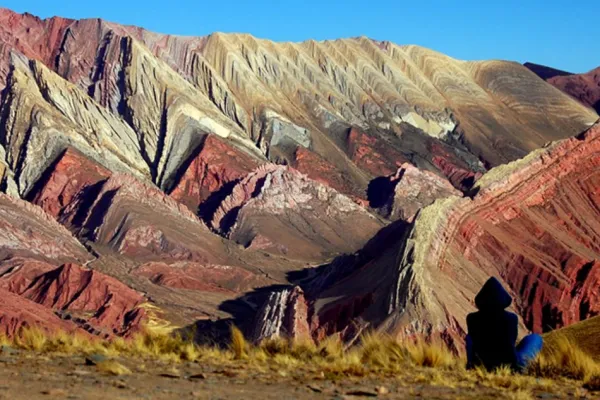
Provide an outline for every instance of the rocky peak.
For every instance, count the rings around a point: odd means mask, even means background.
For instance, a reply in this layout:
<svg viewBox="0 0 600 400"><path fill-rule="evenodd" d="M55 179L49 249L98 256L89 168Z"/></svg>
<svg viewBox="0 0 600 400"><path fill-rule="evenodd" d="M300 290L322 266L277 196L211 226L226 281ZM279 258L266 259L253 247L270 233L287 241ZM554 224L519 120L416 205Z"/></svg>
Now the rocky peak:
<svg viewBox="0 0 600 400"><path fill-rule="evenodd" d="M395 174L389 177L390 182L394 187L393 192L389 199L383 208L387 218L394 220L402 219L408 222L412 222L420 209L430 205L439 199L454 196L462 197L462 193L451 185L449 181L432 172L420 170L409 163L404 163Z"/></svg>

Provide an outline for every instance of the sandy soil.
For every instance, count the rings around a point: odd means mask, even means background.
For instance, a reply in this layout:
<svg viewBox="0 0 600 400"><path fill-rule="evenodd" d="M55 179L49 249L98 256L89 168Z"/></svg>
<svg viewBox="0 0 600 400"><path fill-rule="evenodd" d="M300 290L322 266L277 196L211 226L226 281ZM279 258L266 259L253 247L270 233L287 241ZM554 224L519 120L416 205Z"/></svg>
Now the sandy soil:
<svg viewBox="0 0 600 400"><path fill-rule="evenodd" d="M164 362L123 359L116 360L131 370L132 374L115 376L98 370L98 366L86 364L86 358L81 356L49 356L20 351L11 354L0 354L0 399L191 399L342 399L365 398L403 399L408 398L443 399L522 399L595 398L595 396L576 387L565 386L561 393L533 392L530 397L516 397L518 393L478 385L463 387L449 382L439 382L439 372L425 369L403 376L351 377L329 376L320 371L300 368L281 371L280 367L260 368L242 364L223 367L196 363L169 364Z"/></svg>

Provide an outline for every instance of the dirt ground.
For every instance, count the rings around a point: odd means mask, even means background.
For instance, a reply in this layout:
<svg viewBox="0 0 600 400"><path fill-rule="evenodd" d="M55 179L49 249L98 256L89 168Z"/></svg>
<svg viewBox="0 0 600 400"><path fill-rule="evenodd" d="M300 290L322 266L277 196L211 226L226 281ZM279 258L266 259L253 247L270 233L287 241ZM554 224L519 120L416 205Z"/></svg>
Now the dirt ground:
<svg viewBox="0 0 600 400"><path fill-rule="evenodd" d="M130 370L132 374L116 375L100 371L93 361L82 356L51 356L16 350L13 354L0 354L0 399L201 399L353 399L366 398L399 399L412 398L435 399L518 399L599 398L593 394L573 385L566 385L559 391L548 392L537 390L525 393L490 387L482 384L457 384L440 376L438 372L424 368L402 376L373 376L359 377L329 376L318 370L301 368L289 369L273 366L265 368L254 367L244 364L221 366L193 363L172 364L167 362L126 359L115 360Z"/></svg>

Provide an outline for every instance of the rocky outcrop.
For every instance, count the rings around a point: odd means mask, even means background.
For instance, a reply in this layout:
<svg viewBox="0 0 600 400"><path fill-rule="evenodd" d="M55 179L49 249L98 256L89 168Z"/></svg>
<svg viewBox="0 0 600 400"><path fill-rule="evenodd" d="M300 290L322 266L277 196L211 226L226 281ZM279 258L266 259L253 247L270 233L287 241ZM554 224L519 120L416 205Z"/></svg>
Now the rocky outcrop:
<svg viewBox="0 0 600 400"><path fill-rule="evenodd" d="M48 261L52 263L69 262L85 262L93 258L81 244L73 237L69 231L44 212L41 208L16 198L0 193L0 258L5 259L17 256L29 257Z"/></svg>
<svg viewBox="0 0 600 400"><path fill-rule="evenodd" d="M308 319L308 306L301 288L295 286L291 288L285 288L271 293L266 301L258 311L254 326L254 331L249 338L255 343L259 343L264 340L279 337L284 337L299 340L312 340L310 330Z"/></svg>
<svg viewBox="0 0 600 400"><path fill-rule="evenodd" d="M109 170L87 158L75 150L67 148L45 172L30 192L28 197L31 202L40 206L45 212L64 223L68 221L62 216L68 208L72 209L81 206L86 200L83 195L93 190L102 181L106 180L112 174Z"/></svg>
<svg viewBox="0 0 600 400"><path fill-rule="evenodd" d="M411 237L412 249L404 252L399 276L406 275L399 282L392 308L400 311L419 302L431 311L437 309L441 319L454 318L461 324L470 307L470 302L486 276L493 275L501 277L513 291L517 308L527 327L537 332L545 331L587 318L599 312L596 291L599 283L595 268L599 250L596 245L600 233L598 200L600 149L600 126L595 126L582 136L555 143L544 149L532 153L520 161L496 168L483 176L475 188L480 192L473 198L449 198L425 209L417 219ZM420 294L406 297L407 289L420 280ZM440 282L440 270L452 278L452 284ZM437 327L447 325L446 321Z"/></svg>
<svg viewBox="0 0 600 400"><path fill-rule="evenodd" d="M6 160L15 177L19 192L23 196L27 195L46 169L69 147L76 149L95 162L115 171L125 171L142 179L150 173L140 154L140 148L134 131L107 110L97 104L76 86L67 82L52 72L40 62L31 61L15 55L13 59L13 69L9 77L2 101L0 122L3 132L0 141L6 151Z"/></svg>
<svg viewBox="0 0 600 400"><path fill-rule="evenodd" d="M326 159L313 152L301 147L299 147L295 152L291 166L296 170L307 176L311 179L328 186L355 199L364 199L366 194L364 188L357 187L353 179L340 172L338 168Z"/></svg>
<svg viewBox="0 0 600 400"><path fill-rule="evenodd" d="M126 334L139 327L144 313L136 308L142 301L143 297L116 279L92 270L86 270L72 263L87 263L95 258L61 225L39 207L0 193L0 290L13 293L5 296L0 311L0 325L8 334L13 334L23 326L42 325L48 329L65 329L69 331L81 328L92 333L105 335ZM54 312L73 313L71 322L61 321ZM66 262L62 267L56 267Z"/></svg>
<svg viewBox="0 0 600 400"><path fill-rule="evenodd" d="M552 85L586 105L592 108L598 113L600 113L600 67L583 74L574 74L563 71L556 70L551 68L525 62L525 66Z"/></svg>
<svg viewBox="0 0 600 400"><path fill-rule="evenodd" d="M295 170L286 167L267 165L249 175L234 187L232 194L225 199L213 218L212 225L233 240L247 247L257 248L299 259L316 260L338 253L352 252L358 249L381 228L384 224L349 198L328 187L309 179Z"/></svg>
<svg viewBox="0 0 600 400"><path fill-rule="evenodd" d="M383 211L388 219L395 220L401 219L408 222L412 222L420 209L433 204L436 200L453 196L462 196L462 193L453 187L450 182L439 176L429 171L422 171L410 164L404 163L395 174L389 177L391 184L395 185L393 192L388 201L383 207Z"/></svg>
<svg viewBox="0 0 600 400"><path fill-rule="evenodd" d="M193 212L155 187L143 183L128 175L114 174L93 191L75 195L79 197L86 196L86 203L75 202L63 212L62 218L72 221L71 230L82 239L107 247L118 253L141 260L150 259L161 259L184 260L199 262L221 262L227 253L223 239L211 233Z"/></svg>
<svg viewBox="0 0 600 400"><path fill-rule="evenodd" d="M399 164L407 161L406 156L384 141L373 136L368 135L357 128L353 126L348 133L348 152L352 160L359 166L370 173L374 176L380 176L391 175Z"/></svg>
<svg viewBox="0 0 600 400"><path fill-rule="evenodd" d="M185 205L193 211L205 215L210 212L209 208L214 207L214 203L220 201L219 193L228 190L226 186L236 182L256 168L258 164L256 160L234 148L215 136L211 135L207 137L199 149L198 154L191 159L189 165L182 173L179 181L170 192L171 197ZM199 210L199 206L208 200L212 196L216 197L202 206L206 210Z"/></svg>
<svg viewBox="0 0 600 400"><path fill-rule="evenodd" d="M37 277L55 269L56 269L56 266L45 262L28 258L16 257L2 262L0 268L0 287L14 293L19 294L25 291Z"/></svg>
<svg viewBox="0 0 600 400"><path fill-rule="evenodd" d="M144 301L144 297L116 279L96 271L84 269L74 264L66 264L58 268L53 267L50 271L45 265L42 269L38 263L25 262L10 268L0 276L0 286L1 286L22 297L44 306L49 310L60 312L65 318L72 320L79 326L89 332L98 335L124 335L138 329L145 314L138 306Z"/></svg>
<svg viewBox="0 0 600 400"><path fill-rule="evenodd" d="M595 126L580 137L554 143L518 161L492 170L482 177L475 187L474 198L453 196L438 201L422 210L411 226L401 222L393 224L353 257L344 257L315 271L302 285L309 306L310 324L313 338L371 327L401 336L415 334L435 335L460 348L467 314L474 310L473 298L489 275L500 278L513 293L515 310L522 316L524 327L540 333L600 314L598 291L600 275L598 268L600 224L599 194L600 182L600 126Z"/></svg>
<svg viewBox="0 0 600 400"><path fill-rule="evenodd" d="M0 308L0 335L13 336L17 334L22 328L29 327L34 327L48 331L56 331L75 332L78 328L73 322L62 320L49 309L45 307L8 291L0 287L0 296L2 299L2 305Z"/></svg>

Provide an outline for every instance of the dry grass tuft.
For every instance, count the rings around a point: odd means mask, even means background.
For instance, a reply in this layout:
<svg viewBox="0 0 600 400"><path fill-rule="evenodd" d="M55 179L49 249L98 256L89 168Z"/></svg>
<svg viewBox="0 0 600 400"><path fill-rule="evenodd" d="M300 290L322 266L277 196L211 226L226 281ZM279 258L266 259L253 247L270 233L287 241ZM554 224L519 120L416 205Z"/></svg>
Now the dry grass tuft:
<svg viewBox="0 0 600 400"><path fill-rule="evenodd" d="M481 386L508 391L515 400L529 399L533 390L551 391L559 386L556 379L568 378L580 380L587 390L600 390L600 368L597 362L566 339L554 340L545 346L544 352L533 364L528 375L515 374L507 367L491 372L481 369L466 371L463 361L441 343L418 339L401 341L391 336L371 333L362 336L359 344L347 349L338 337L331 337L317 344L308 338L304 340L297 339L277 338L266 340L257 346L249 344L240 330L232 326L230 346L225 349L214 346L198 346L191 341L192 337L185 338L180 335L147 329L130 338L116 338L104 340L87 335L62 332L50 333L37 328L24 328L14 338L0 337L0 344L39 352L88 355L103 354L112 358L121 357L131 357L138 360L158 359L173 363L184 361L200 361L222 366L250 366L256 370L274 369L283 374L301 368L318 374L327 380L349 377L361 377L371 374L393 375L408 378L410 382L426 382L433 385L465 388ZM115 361L99 363L98 369L108 374L119 375L130 373L127 368Z"/></svg>
<svg viewBox="0 0 600 400"><path fill-rule="evenodd" d="M600 364L597 362L565 336L555 337L551 342L545 345L541 355L532 364L528 373L538 376L550 378L564 377L579 380L585 381L597 375L600 375Z"/></svg>
<svg viewBox="0 0 600 400"><path fill-rule="evenodd" d="M248 357L248 350L249 346L243 334L239 328L232 326L231 329L231 340L230 349L233 353L234 359L239 360L244 359Z"/></svg>
<svg viewBox="0 0 600 400"><path fill-rule="evenodd" d="M363 336L359 350L361 354L361 361L367 365L371 365L377 368L386 369L394 369L406 364L409 360L410 355L408 349L390 336L379 334L367 334Z"/></svg>
<svg viewBox="0 0 600 400"><path fill-rule="evenodd" d="M124 375L128 375L132 373L128 368L116 361L112 360L109 360L98 363L96 366L97 370L100 372L112 375L119 376Z"/></svg>
<svg viewBox="0 0 600 400"><path fill-rule="evenodd" d="M434 368L449 368L457 365L457 359L455 355L451 353L447 346L441 344L436 342L428 342L422 339L418 339L413 342L408 344L407 349L412 361L415 365Z"/></svg>
<svg viewBox="0 0 600 400"><path fill-rule="evenodd" d="M25 327L20 329L15 339L15 345L21 348L29 350L38 351L43 350L49 340L48 333L38 328L34 327Z"/></svg>
<svg viewBox="0 0 600 400"><path fill-rule="evenodd" d="M13 341L4 334L0 334L0 346L9 346L13 344Z"/></svg>

